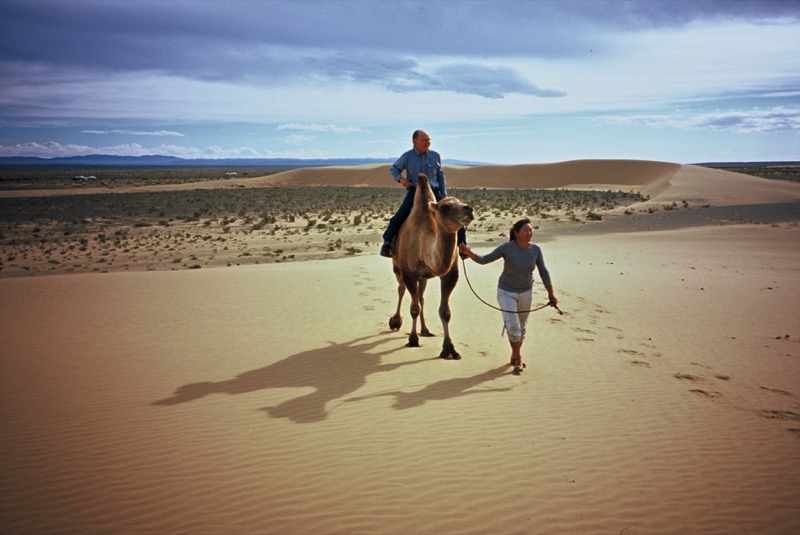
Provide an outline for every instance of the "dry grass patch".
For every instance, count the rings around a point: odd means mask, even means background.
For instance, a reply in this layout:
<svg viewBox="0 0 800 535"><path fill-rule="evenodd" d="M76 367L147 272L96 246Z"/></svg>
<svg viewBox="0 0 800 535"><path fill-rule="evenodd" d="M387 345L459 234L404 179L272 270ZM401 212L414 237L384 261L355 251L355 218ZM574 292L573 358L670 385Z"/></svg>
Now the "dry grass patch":
<svg viewBox="0 0 800 535"><path fill-rule="evenodd" d="M132 270L187 269L341 257L374 252L388 221L401 201L402 192L395 188L308 187L297 188L229 189L128 193L0 199L0 277L36 274ZM642 200L640 196L629 193L561 190L513 190L459 189L450 193L473 206L477 217L470 229L472 243L489 243L507 234L508 225L517 217L530 216L541 226L583 223L601 219L604 212Z"/></svg>

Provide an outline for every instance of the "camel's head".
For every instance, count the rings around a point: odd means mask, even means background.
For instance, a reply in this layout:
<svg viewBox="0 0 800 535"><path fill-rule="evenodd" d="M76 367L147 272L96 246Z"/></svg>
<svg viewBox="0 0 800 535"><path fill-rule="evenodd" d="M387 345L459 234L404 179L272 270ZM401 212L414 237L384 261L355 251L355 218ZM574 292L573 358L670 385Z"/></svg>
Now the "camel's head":
<svg viewBox="0 0 800 535"><path fill-rule="evenodd" d="M469 225L474 219L473 211L471 207L454 197L445 197L436 203L430 202L431 212L435 219L438 226L442 227L448 231L453 233L457 232L459 228Z"/></svg>

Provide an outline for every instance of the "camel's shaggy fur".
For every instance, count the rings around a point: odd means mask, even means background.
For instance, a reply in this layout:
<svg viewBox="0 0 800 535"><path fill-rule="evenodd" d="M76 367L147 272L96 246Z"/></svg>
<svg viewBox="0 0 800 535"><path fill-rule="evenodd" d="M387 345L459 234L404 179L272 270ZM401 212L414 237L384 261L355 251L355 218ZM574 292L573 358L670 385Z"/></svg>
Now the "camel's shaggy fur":
<svg viewBox="0 0 800 535"><path fill-rule="evenodd" d="M426 176L420 173L411 213L400 229L396 239L392 257L394 273L398 282L398 301L396 313L388 320L391 330L399 330L402 324L400 309L406 288L409 292L412 300L410 310L413 323L407 346L420 347L417 331L417 318L420 322L419 336L432 336L426 325L424 317L424 294L429 278L441 277L441 298L439 313L445 335L440 358L451 359L461 359L460 354L455 349L449 334L449 322L451 317L449 298L458 281L459 276L456 233L461 227L469 224L474 218L472 208L453 197L446 197L437 203Z"/></svg>

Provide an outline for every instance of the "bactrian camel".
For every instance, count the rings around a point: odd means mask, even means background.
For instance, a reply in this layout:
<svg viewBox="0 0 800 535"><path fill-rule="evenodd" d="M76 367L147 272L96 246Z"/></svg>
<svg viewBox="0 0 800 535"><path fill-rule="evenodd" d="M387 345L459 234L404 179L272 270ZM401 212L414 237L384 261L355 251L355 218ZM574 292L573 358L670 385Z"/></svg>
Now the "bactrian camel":
<svg viewBox="0 0 800 535"><path fill-rule="evenodd" d="M412 326L407 345L411 347L420 347L418 336L432 336L426 325L424 317L424 293L429 279L436 277L441 278L441 300L439 308L439 315L442 322L444 339L440 358L457 360L461 358L450 339L449 324L451 316L449 298L459 279L457 244L457 231L474 219L472 208L453 197L446 197L436 203L427 175L419 174L412 211L400 229L392 253L393 271L399 284L397 310L388 323L393 331L399 330L402 325L401 306L406 288L411 296L410 312L412 319ZM418 317L420 322L419 335L417 333L417 323Z"/></svg>

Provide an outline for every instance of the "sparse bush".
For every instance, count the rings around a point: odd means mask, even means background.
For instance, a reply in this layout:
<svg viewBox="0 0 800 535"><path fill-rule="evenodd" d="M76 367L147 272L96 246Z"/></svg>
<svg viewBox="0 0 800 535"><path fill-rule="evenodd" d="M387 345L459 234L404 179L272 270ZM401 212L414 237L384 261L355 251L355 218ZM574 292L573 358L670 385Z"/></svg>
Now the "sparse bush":
<svg viewBox="0 0 800 535"><path fill-rule="evenodd" d="M586 216L588 220L593 221L600 221L604 218L603 217L602 215L592 211L590 211Z"/></svg>

